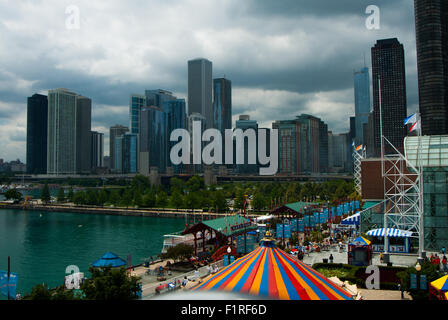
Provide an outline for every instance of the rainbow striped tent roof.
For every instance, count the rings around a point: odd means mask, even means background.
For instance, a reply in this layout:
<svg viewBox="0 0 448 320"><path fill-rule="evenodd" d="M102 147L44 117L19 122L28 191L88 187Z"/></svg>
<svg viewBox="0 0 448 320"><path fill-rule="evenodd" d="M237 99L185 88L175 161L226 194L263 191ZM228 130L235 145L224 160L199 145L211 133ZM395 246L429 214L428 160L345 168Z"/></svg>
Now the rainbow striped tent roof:
<svg viewBox="0 0 448 320"><path fill-rule="evenodd" d="M234 262L217 273L208 277L201 283L192 288L193 291L200 290L214 290L229 291L249 294L276 299L289 300L351 300L353 296L319 273L300 261L297 260L278 248L272 243L266 242L250 253Z"/></svg>
<svg viewBox="0 0 448 320"><path fill-rule="evenodd" d="M440 291L448 291L448 275L446 275L442 277L432 282L431 281L431 285L435 288Z"/></svg>

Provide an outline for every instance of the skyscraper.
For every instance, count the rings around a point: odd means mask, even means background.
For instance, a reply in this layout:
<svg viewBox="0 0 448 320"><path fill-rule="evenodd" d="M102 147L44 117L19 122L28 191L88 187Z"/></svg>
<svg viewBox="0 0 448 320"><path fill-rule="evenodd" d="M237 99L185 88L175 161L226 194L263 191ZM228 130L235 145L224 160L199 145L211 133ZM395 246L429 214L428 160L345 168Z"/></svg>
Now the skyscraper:
<svg viewBox="0 0 448 320"><path fill-rule="evenodd" d="M167 114L162 109L155 106L141 108L140 122L139 147L139 172L143 174L149 174L151 167L158 167L159 172L163 173L166 171L168 154L167 135Z"/></svg>
<svg viewBox="0 0 448 320"><path fill-rule="evenodd" d="M422 133L425 135L441 135L448 134L448 1L444 0L414 0L417 50L418 77L419 91L419 106L422 119Z"/></svg>
<svg viewBox="0 0 448 320"><path fill-rule="evenodd" d="M223 135L226 129L232 129L232 102L231 85L231 81L227 79L223 78L218 78L213 81L214 94L213 109L213 127L219 130Z"/></svg>
<svg viewBox="0 0 448 320"><path fill-rule="evenodd" d="M122 136L123 135L128 132L129 132L129 128L121 125L116 124L115 126L110 127L109 144L110 168L114 170L115 170L116 166L116 154L115 156L116 149L116 145L115 147L116 141L116 137Z"/></svg>
<svg viewBox="0 0 448 320"><path fill-rule="evenodd" d="M175 173L183 173L183 165L173 165L169 157L171 148L178 142L170 142L170 137L172 132L176 129L187 129L186 108L186 104L184 99L174 99L176 100L165 101L162 108L166 114L167 118L167 141L168 147L167 151L168 161L167 165L173 168Z"/></svg>
<svg viewBox="0 0 448 320"><path fill-rule="evenodd" d="M104 135L105 134L93 131L91 133L92 141L91 145L92 149L91 154L92 158L92 163L91 165L92 169L105 167L104 166Z"/></svg>
<svg viewBox="0 0 448 320"><path fill-rule="evenodd" d="M140 111L142 108L147 106L147 103L146 96L143 95L133 94L130 97L129 113L130 119L130 133L136 134L138 135L139 134L140 122Z"/></svg>
<svg viewBox="0 0 448 320"><path fill-rule="evenodd" d="M372 47L372 68L373 90L374 136L374 152L375 156L381 156L380 103L381 99L382 123L382 128L383 134L400 152L404 152L404 138L406 134L406 130L403 125L403 121L407 116L406 84L405 75L405 61L403 45L395 38L391 39L378 40L374 47ZM395 152L385 144L385 153ZM381 83L381 88L378 84Z"/></svg>
<svg viewBox="0 0 448 320"><path fill-rule="evenodd" d="M249 162L251 155L248 154L249 149L248 145L252 142L248 138L244 138L244 145L242 150L235 149L234 154L235 158L239 152L244 151L244 163L240 164L236 163L236 171L240 174L258 174L259 168L257 160L257 156L255 154L255 164ZM235 129L240 129L244 132L249 129L255 130L255 142L258 146L258 124L256 120L250 120L250 115L240 115L238 120L237 120L235 125ZM235 141L234 146L237 147L237 143Z"/></svg>
<svg viewBox="0 0 448 320"><path fill-rule="evenodd" d="M91 100L66 89L57 89L48 91L48 136L47 169L47 174L63 174L90 173L91 167Z"/></svg>
<svg viewBox="0 0 448 320"><path fill-rule="evenodd" d="M170 91L159 89L155 90L145 90L146 101L146 105L149 106L156 106L160 108L162 108L164 102L170 101L176 99L176 98Z"/></svg>
<svg viewBox="0 0 448 320"><path fill-rule="evenodd" d="M370 106L370 80L369 69L366 67L354 73L354 82L355 104L355 144L358 145L362 144L363 140L363 124L367 123L371 107Z"/></svg>
<svg viewBox="0 0 448 320"><path fill-rule="evenodd" d="M115 138L115 166L114 170L118 173L127 174L137 173L138 168L137 165L137 150L138 150L137 146L138 138L137 134L130 133L126 133L122 135Z"/></svg>
<svg viewBox="0 0 448 320"><path fill-rule="evenodd" d="M47 171L47 153L48 107L48 99L45 95L35 94L31 97L28 97L27 102L27 153L26 157L27 173L34 174L45 174Z"/></svg>
<svg viewBox="0 0 448 320"><path fill-rule="evenodd" d="M194 113L198 113L204 116L206 120L206 128L213 128L213 115L212 86L212 62L203 58L200 58L188 61L188 116Z"/></svg>

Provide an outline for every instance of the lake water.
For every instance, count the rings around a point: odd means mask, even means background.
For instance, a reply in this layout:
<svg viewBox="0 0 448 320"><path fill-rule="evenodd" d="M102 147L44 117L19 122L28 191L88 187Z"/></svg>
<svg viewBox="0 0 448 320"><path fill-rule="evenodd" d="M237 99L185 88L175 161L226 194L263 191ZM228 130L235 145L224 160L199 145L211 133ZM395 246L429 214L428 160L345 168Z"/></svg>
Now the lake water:
<svg viewBox="0 0 448 320"><path fill-rule="evenodd" d="M47 283L51 288L63 284L66 267L70 265L76 265L87 277L89 265L98 259L106 252L111 251L126 260L127 256L131 255L133 265L142 263L144 259L159 254L162 248L163 240L163 235L179 231L185 227L185 221L181 219L97 215L55 212L48 212L13 210L0 210L0 270L7 270L7 257L11 256L11 271L19 275L18 292L22 294L30 292L32 287L39 283ZM0 295L0 300L5 298Z"/></svg>

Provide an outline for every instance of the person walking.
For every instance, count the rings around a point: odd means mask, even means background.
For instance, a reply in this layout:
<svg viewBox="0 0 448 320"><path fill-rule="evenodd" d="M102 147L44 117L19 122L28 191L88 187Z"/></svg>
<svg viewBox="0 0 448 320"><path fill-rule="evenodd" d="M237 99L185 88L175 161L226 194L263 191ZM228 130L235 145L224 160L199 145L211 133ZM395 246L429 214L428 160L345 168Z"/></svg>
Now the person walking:
<svg viewBox="0 0 448 320"><path fill-rule="evenodd" d="M380 260L380 263L383 263L383 254L384 253L380 252L379 256Z"/></svg>
<svg viewBox="0 0 448 320"><path fill-rule="evenodd" d="M329 259L330 263L333 263L334 258L332 254L331 253Z"/></svg>
<svg viewBox="0 0 448 320"><path fill-rule="evenodd" d="M444 273L445 271L446 273L448 269L447 268L447 259L445 255L444 255L442 259L442 264Z"/></svg>

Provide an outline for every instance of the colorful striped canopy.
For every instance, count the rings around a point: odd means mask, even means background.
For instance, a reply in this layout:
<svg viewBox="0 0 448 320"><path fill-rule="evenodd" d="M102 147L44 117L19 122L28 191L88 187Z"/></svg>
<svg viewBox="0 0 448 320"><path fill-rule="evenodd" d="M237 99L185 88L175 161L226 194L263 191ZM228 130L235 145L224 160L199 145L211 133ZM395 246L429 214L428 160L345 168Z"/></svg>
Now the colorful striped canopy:
<svg viewBox="0 0 448 320"><path fill-rule="evenodd" d="M387 228L387 236L390 237L395 237L399 238L410 237L412 236L412 232L410 231L401 230L393 228ZM384 228L381 228L377 229L371 230L367 232L367 235L371 236L384 237L385 233L385 232Z"/></svg>
<svg viewBox="0 0 448 320"><path fill-rule="evenodd" d="M206 278L203 282L192 288L192 290L212 290L229 291L249 294L276 299L289 300L351 300L352 296L330 280L300 261L292 257L271 243L265 243L250 253L234 262L217 273Z"/></svg>
<svg viewBox="0 0 448 320"><path fill-rule="evenodd" d="M440 291L448 291L448 275L446 275L442 277L432 282L431 281L431 285L435 288Z"/></svg>

